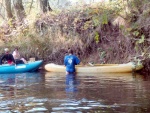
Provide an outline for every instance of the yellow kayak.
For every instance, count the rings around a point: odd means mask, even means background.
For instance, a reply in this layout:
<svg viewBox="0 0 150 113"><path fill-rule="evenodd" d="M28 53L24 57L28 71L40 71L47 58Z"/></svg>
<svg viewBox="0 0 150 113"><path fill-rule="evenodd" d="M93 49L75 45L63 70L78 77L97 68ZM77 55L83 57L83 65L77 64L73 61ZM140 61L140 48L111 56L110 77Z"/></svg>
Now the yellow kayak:
<svg viewBox="0 0 150 113"><path fill-rule="evenodd" d="M130 62L131 63L121 64L97 64L84 66L82 65L77 65L76 68L76 72L79 73L124 73L131 72L139 70L143 68L142 64L136 65L134 63ZM59 65L52 63L47 64L45 66L45 70L49 72L65 72L66 67L63 65Z"/></svg>

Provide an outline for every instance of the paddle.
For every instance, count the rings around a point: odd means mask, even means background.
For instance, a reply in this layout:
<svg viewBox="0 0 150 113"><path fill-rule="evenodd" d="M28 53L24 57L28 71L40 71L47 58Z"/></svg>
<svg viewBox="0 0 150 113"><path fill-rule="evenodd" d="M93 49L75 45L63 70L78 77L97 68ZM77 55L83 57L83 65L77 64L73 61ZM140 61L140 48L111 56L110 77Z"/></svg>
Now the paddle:
<svg viewBox="0 0 150 113"><path fill-rule="evenodd" d="M93 66L95 65L90 62L87 63L91 66Z"/></svg>

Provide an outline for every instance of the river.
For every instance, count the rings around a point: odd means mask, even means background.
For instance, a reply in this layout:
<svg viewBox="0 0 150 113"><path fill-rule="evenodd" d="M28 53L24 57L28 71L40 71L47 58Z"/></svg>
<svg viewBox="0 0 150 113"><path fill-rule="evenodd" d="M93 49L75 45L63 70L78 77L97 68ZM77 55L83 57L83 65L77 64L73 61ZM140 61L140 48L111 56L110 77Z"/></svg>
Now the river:
<svg viewBox="0 0 150 113"><path fill-rule="evenodd" d="M118 73L110 74L106 73L100 74L77 74L76 76L72 75L65 75L65 73L36 72L34 73L12 74L0 74L0 113L150 113L150 77L137 74L127 73Z"/></svg>

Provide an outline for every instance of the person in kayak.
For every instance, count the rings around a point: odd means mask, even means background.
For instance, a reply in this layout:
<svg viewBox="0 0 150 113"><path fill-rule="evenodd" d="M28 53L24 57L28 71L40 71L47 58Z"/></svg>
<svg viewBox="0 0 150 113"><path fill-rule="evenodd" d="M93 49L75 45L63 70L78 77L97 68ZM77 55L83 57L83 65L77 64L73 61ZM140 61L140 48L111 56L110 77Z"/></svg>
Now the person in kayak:
<svg viewBox="0 0 150 113"><path fill-rule="evenodd" d="M80 62L79 58L77 56L73 55L73 50L71 49L68 50L69 55L66 55L64 58L64 64L66 67L66 74L73 73L75 73L75 65L79 64Z"/></svg>
<svg viewBox="0 0 150 113"><path fill-rule="evenodd" d="M20 52L19 54L18 48L15 48L12 55L13 55L13 56L15 60L16 64L23 64L28 62L23 58L20 57Z"/></svg>
<svg viewBox="0 0 150 113"><path fill-rule="evenodd" d="M0 60L0 64L4 63L3 62L4 59L7 63L8 64L12 65L16 63L15 62L13 55L9 53L9 49L7 48L4 49L5 53L1 58Z"/></svg>

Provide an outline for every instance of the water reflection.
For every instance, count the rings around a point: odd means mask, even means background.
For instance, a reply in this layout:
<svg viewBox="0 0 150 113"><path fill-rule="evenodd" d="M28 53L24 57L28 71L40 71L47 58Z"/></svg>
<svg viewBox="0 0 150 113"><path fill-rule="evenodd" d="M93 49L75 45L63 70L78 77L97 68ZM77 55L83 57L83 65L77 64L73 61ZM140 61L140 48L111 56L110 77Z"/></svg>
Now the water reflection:
<svg viewBox="0 0 150 113"><path fill-rule="evenodd" d="M32 89L32 87L34 88L34 86L39 84L43 79L42 78L43 75L40 73L36 72L34 73L30 73L12 74L0 74L0 113L9 113L16 112L14 113L29 112L33 112L44 111L48 111L41 105L43 105L42 101L44 100L42 99L38 99L34 97L33 96L34 89ZM36 107L36 111L35 109ZM45 103L45 100L44 101Z"/></svg>
<svg viewBox="0 0 150 113"><path fill-rule="evenodd" d="M40 81L39 76L41 76L40 73L22 73L20 74L0 74L0 91L4 90L3 91L4 96L5 94L5 98L10 98L15 97L23 94L21 93L23 92L20 92L29 86L35 84L33 83L38 83Z"/></svg>
<svg viewBox="0 0 150 113"><path fill-rule="evenodd" d="M77 84L76 75L73 73L69 74L67 74L66 77L66 92L76 92L77 90Z"/></svg>
<svg viewBox="0 0 150 113"><path fill-rule="evenodd" d="M99 112L118 113L122 112L126 113L127 112L132 113L136 112L143 113L150 112L150 92L149 88L150 86L149 81L150 83L150 77L146 77L141 75L129 73L116 73L110 74L106 73L100 74L87 74L67 75L64 73L27 73L28 74L5 75L0 75L0 112L14 112L29 113L29 112L36 113L38 112L43 113L48 113L53 112L57 113L68 112L77 112L81 113L92 112L90 113Z"/></svg>

